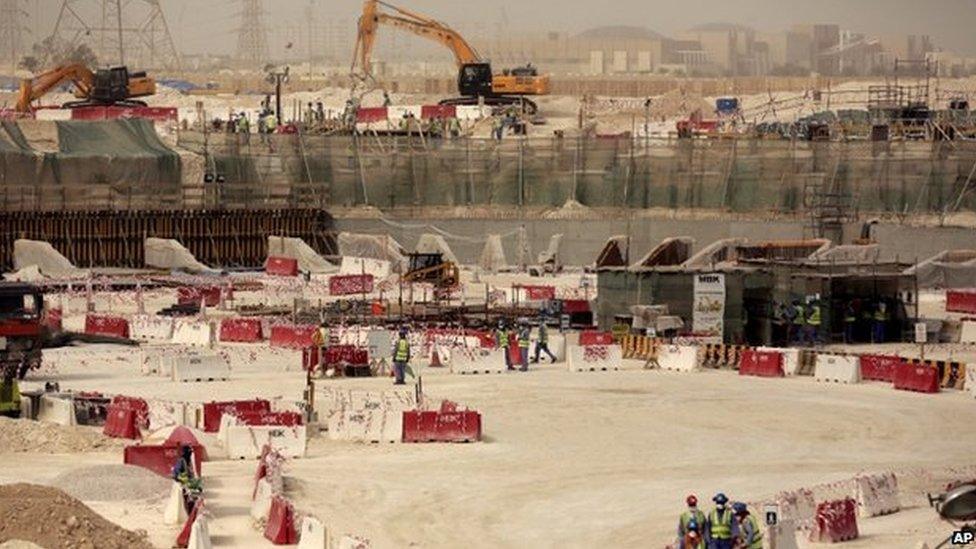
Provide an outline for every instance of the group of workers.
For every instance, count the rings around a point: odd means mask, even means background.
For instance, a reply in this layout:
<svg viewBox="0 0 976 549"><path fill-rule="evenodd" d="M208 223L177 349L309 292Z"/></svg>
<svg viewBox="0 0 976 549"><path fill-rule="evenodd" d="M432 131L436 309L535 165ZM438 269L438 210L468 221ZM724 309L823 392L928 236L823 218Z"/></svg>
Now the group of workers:
<svg viewBox="0 0 976 549"><path fill-rule="evenodd" d="M785 330L785 337L787 345L816 345L824 342L822 329L824 317L824 304L817 296L803 301L796 299L790 304L782 303L777 306L777 320ZM882 301L872 302L860 299L853 299L845 302L841 319L844 343L853 343L859 334L865 334L865 339L869 339L871 343L883 343L886 339L885 334L890 318L886 303Z"/></svg>
<svg viewBox="0 0 976 549"><path fill-rule="evenodd" d="M513 344L519 348L519 371L527 371L529 363L529 352L531 341L531 333L529 322L523 318L516 327L514 323L511 327L506 326L505 321L500 321L495 334L496 347L507 350L504 354L506 368L510 371L516 370L511 354L508 350ZM539 321L538 334L534 355L531 363L539 363L541 352L547 353L552 363L556 362L556 357L548 347L548 328L544 318Z"/></svg>
<svg viewBox="0 0 976 549"><path fill-rule="evenodd" d="M763 531L758 521L750 512L747 505L741 502L730 503L725 493L718 493L712 499L715 507L707 514L698 508L698 498L693 494L686 497L687 508L680 516L677 529L678 549L763 549Z"/></svg>

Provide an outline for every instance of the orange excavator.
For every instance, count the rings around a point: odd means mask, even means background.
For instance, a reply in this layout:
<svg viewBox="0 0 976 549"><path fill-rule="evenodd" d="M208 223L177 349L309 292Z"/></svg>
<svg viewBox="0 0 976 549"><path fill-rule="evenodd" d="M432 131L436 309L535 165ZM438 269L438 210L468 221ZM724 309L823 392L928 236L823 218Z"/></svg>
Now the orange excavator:
<svg viewBox="0 0 976 549"><path fill-rule="evenodd" d="M115 67L93 71L83 64L74 63L60 66L21 81L16 110L23 113L30 112L32 103L63 84L69 83L73 85L75 97L80 100L64 104L63 108L74 108L88 106L146 106L135 98L150 96L156 94L156 82L144 72L136 72L130 73L126 67Z"/></svg>
<svg viewBox="0 0 976 549"><path fill-rule="evenodd" d="M459 70L457 83L460 97L442 100L440 104L467 105L478 104L481 99L488 105L522 105L529 114L537 111L536 104L524 96L545 95L550 93L549 75L540 75L535 67L530 64L505 71L501 74L493 74L492 68L460 34L443 23L433 19L379 0L365 0L358 26L358 36L352 64L352 73L363 80L372 79L371 56L379 25L383 24L407 31L442 44L453 52ZM382 12L380 7L384 7L394 13Z"/></svg>

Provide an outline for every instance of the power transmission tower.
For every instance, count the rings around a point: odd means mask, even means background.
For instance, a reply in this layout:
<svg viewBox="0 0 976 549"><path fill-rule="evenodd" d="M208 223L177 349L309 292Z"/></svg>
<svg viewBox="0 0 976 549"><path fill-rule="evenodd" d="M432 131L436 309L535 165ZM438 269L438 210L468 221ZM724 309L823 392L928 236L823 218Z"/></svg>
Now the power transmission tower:
<svg viewBox="0 0 976 549"><path fill-rule="evenodd" d="M268 46L267 29L264 22L264 13L261 6L261 0L241 0L242 5L241 20L241 25L238 31L237 58L250 63L266 63L268 59Z"/></svg>
<svg viewBox="0 0 976 549"><path fill-rule="evenodd" d="M21 7L21 0L0 0L0 61L9 62L11 67L15 69L18 62L25 53L24 36L30 32L26 22L29 16L26 10Z"/></svg>
<svg viewBox="0 0 976 549"><path fill-rule="evenodd" d="M52 35L53 41L72 47L85 43L96 53L101 64L116 64L149 69L165 69L178 72L182 71L182 64L159 0L62 0L61 5Z"/></svg>

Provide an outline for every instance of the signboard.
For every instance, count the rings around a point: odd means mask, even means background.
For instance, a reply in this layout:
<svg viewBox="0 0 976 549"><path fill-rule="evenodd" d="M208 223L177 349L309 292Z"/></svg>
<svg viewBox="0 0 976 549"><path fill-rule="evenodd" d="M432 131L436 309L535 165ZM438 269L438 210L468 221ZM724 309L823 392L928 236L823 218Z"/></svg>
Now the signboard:
<svg viewBox="0 0 976 549"><path fill-rule="evenodd" d="M927 343L927 334L926 323L922 322L917 322L915 325L915 342L920 344Z"/></svg>
<svg viewBox="0 0 976 549"><path fill-rule="evenodd" d="M778 524L778 515L779 509L778 504L765 504L764 507L765 524L769 527L774 526Z"/></svg>
<svg viewBox="0 0 976 549"><path fill-rule="evenodd" d="M693 333L721 338L724 334L724 319L726 291L724 274L718 273L695 274L693 302Z"/></svg>

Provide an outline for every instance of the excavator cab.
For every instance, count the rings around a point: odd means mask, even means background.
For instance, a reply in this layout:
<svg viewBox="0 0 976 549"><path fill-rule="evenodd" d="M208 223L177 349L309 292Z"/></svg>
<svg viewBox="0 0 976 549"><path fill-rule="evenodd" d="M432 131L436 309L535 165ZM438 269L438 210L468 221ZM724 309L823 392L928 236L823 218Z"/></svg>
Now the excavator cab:
<svg viewBox="0 0 976 549"><path fill-rule="evenodd" d="M113 67L113 68L102 70L97 70L94 75L92 91L90 97L94 102L106 104L112 104L129 99L129 76L127 67Z"/></svg>
<svg viewBox="0 0 976 549"><path fill-rule="evenodd" d="M491 97L493 93L492 85L493 81L492 66L488 63L469 63L461 66L459 70L458 83L458 88L459 92L462 96L475 97Z"/></svg>

